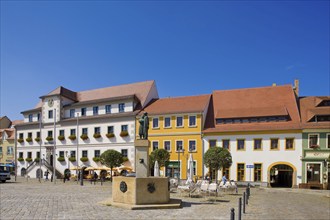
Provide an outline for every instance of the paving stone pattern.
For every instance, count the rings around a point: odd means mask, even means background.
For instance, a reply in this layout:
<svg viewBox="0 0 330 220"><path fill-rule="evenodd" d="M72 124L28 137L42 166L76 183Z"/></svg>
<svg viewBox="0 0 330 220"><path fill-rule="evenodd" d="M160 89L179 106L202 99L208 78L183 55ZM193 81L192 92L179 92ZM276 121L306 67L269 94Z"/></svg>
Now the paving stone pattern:
<svg viewBox="0 0 330 220"><path fill-rule="evenodd" d="M19 177L16 182L8 182L0 185L0 220L11 219L200 219L230 219L230 209L235 208L236 214L235 219L237 219L237 212L238 200L242 195L244 188L240 188L238 195L222 194L216 198L213 196L209 198L202 197L198 198L192 198L176 193L171 193L171 198L181 198L183 201L183 209L147 210L129 210L103 205L102 202L110 199L112 188L110 181L105 183L101 186L100 182L95 185L85 181L83 186L71 181L64 183L58 180L56 184L49 181L40 183L35 179L26 179ZM252 188L249 203L246 207L246 214L242 214L242 219L315 219L319 220L324 219L330 219L330 192L317 190L286 189Z"/></svg>

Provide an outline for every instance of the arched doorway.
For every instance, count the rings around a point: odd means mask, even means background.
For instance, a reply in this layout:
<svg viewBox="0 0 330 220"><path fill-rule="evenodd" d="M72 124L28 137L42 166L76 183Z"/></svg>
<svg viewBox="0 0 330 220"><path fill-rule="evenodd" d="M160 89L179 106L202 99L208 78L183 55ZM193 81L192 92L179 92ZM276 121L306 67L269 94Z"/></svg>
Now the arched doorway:
<svg viewBox="0 0 330 220"><path fill-rule="evenodd" d="M26 174L26 168L21 168L21 176L25 176Z"/></svg>
<svg viewBox="0 0 330 220"><path fill-rule="evenodd" d="M38 177L43 178L43 173L42 169L38 168L40 169L37 169L36 174L36 178L40 178Z"/></svg>
<svg viewBox="0 0 330 220"><path fill-rule="evenodd" d="M293 185L293 181L295 169L293 166L286 163L278 163L270 166L269 174L270 186L273 187L278 187L291 188Z"/></svg>

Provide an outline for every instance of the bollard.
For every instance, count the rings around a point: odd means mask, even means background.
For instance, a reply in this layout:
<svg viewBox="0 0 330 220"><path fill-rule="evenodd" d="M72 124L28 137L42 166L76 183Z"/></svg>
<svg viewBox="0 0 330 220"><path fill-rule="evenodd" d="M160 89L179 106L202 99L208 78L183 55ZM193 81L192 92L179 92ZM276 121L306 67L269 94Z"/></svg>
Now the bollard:
<svg viewBox="0 0 330 220"><path fill-rule="evenodd" d="M249 189L250 188L246 188L246 200L250 199L249 198L249 191L248 193ZM248 202L247 203L248 205Z"/></svg>
<svg viewBox="0 0 330 220"><path fill-rule="evenodd" d="M233 208L231 209L230 220L235 220L235 209Z"/></svg>
<svg viewBox="0 0 330 220"><path fill-rule="evenodd" d="M239 198L238 209L238 220L241 220L241 216L242 212L241 214L242 210L241 211L242 203L242 198Z"/></svg>
<svg viewBox="0 0 330 220"><path fill-rule="evenodd" d="M246 201L246 194L247 193L243 192L243 214L245 214L245 207L246 203L245 205Z"/></svg>

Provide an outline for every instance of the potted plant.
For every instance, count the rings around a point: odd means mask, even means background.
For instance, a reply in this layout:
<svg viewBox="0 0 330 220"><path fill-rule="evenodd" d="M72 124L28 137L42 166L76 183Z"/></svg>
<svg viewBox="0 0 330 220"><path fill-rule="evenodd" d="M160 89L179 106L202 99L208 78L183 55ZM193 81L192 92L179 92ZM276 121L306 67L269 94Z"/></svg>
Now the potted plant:
<svg viewBox="0 0 330 220"><path fill-rule="evenodd" d="M128 131L121 131L120 136L123 137L128 136Z"/></svg>
<svg viewBox="0 0 330 220"><path fill-rule="evenodd" d="M27 137L26 140L28 142L32 142L32 138L31 137Z"/></svg>
<svg viewBox="0 0 330 220"><path fill-rule="evenodd" d="M111 138L115 136L114 133L108 133L106 134L107 138Z"/></svg>
<svg viewBox="0 0 330 220"><path fill-rule="evenodd" d="M313 144L315 145L311 145L310 148L314 149L318 149L319 147L319 145Z"/></svg>
<svg viewBox="0 0 330 220"><path fill-rule="evenodd" d="M58 140L62 141L66 139L65 138L63 135L59 135L58 138Z"/></svg>
<svg viewBox="0 0 330 220"><path fill-rule="evenodd" d="M37 157L33 160L37 163L41 162L40 161L40 159L41 158Z"/></svg>
<svg viewBox="0 0 330 220"><path fill-rule="evenodd" d="M36 137L35 140L37 142L41 141L40 140L40 137Z"/></svg>
<svg viewBox="0 0 330 220"><path fill-rule="evenodd" d="M92 136L95 138L100 138L101 137L100 133L96 133Z"/></svg>
<svg viewBox="0 0 330 220"><path fill-rule="evenodd" d="M24 139L23 138L19 138L16 140L20 143L24 142Z"/></svg>
<svg viewBox="0 0 330 220"><path fill-rule="evenodd" d="M93 157L93 161L95 162L99 162L100 161L100 157Z"/></svg>
<svg viewBox="0 0 330 220"><path fill-rule="evenodd" d="M47 139L45 140L49 141L53 141L53 137L49 136L45 138Z"/></svg>
<svg viewBox="0 0 330 220"><path fill-rule="evenodd" d="M76 139L76 135L70 135L68 138L71 140L75 140Z"/></svg>
<svg viewBox="0 0 330 220"><path fill-rule="evenodd" d="M75 162L76 160L76 158L74 157L69 157L69 161L71 162Z"/></svg>
<svg viewBox="0 0 330 220"><path fill-rule="evenodd" d="M88 135L87 134L83 134L79 137L83 140L87 140L88 139Z"/></svg>
<svg viewBox="0 0 330 220"><path fill-rule="evenodd" d="M31 162L32 160L32 158L29 158L29 157L24 160L27 162Z"/></svg>
<svg viewBox="0 0 330 220"><path fill-rule="evenodd" d="M65 160L65 158L63 157L59 157L56 159L60 162L64 162Z"/></svg>
<svg viewBox="0 0 330 220"><path fill-rule="evenodd" d="M81 162L87 162L88 161L88 157L82 157L80 158Z"/></svg>
<svg viewBox="0 0 330 220"><path fill-rule="evenodd" d="M24 161L24 158L20 157L16 159L19 161L22 162Z"/></svg>

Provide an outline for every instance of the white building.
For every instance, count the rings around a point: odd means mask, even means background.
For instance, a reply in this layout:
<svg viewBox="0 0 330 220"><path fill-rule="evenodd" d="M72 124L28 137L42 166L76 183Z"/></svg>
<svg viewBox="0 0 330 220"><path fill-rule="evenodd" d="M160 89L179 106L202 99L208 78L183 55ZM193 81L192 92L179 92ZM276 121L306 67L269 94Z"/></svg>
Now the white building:
<svg viewBox="0 0 330 220"><path fill-rule="evenodd" d="M78 92L74 92L62 87L59 87L48 94L40 97L40 101L34 109L23 111L24 123L16 125L17 142L17 156L19 160L17 166L18 175L23 175L27 174L32 178L38 177L40 163L34 162L35 158L41 158L42 162L41 164L42 174L47 170L52 171L54 161L57 172L57 176L63 175L66 170L73 166L86 167L90 166L97 167L102 165L96 159L105 151L109 149L114 149L122 153L129 161L128 163L134 171L134 149L135 127L135 115L152 100L158 98L158 92L154 81L143 82ZM56 159L52 160L55 155Z"/></svg>
<svg viewBox="0 0 330 220"><path fill-rule="evenodd" d="M301 183L302 171L302 164L301 160L302 152L302 133L298 108L295 92L291 85L245 89L222 91L214 91L212 95L212 106L210 106L206 122L203 141L204 145L204 153L211 147L217 146L227 148L230 152L232 156L232 166L227 169L223 169L217 173L220 180L224 174L229 179L243 183L250 182L254 185L258 185L292 187L296 187ZM204 173L210 173L211 177L215 178L215 172L204 166Z"/></svg>

